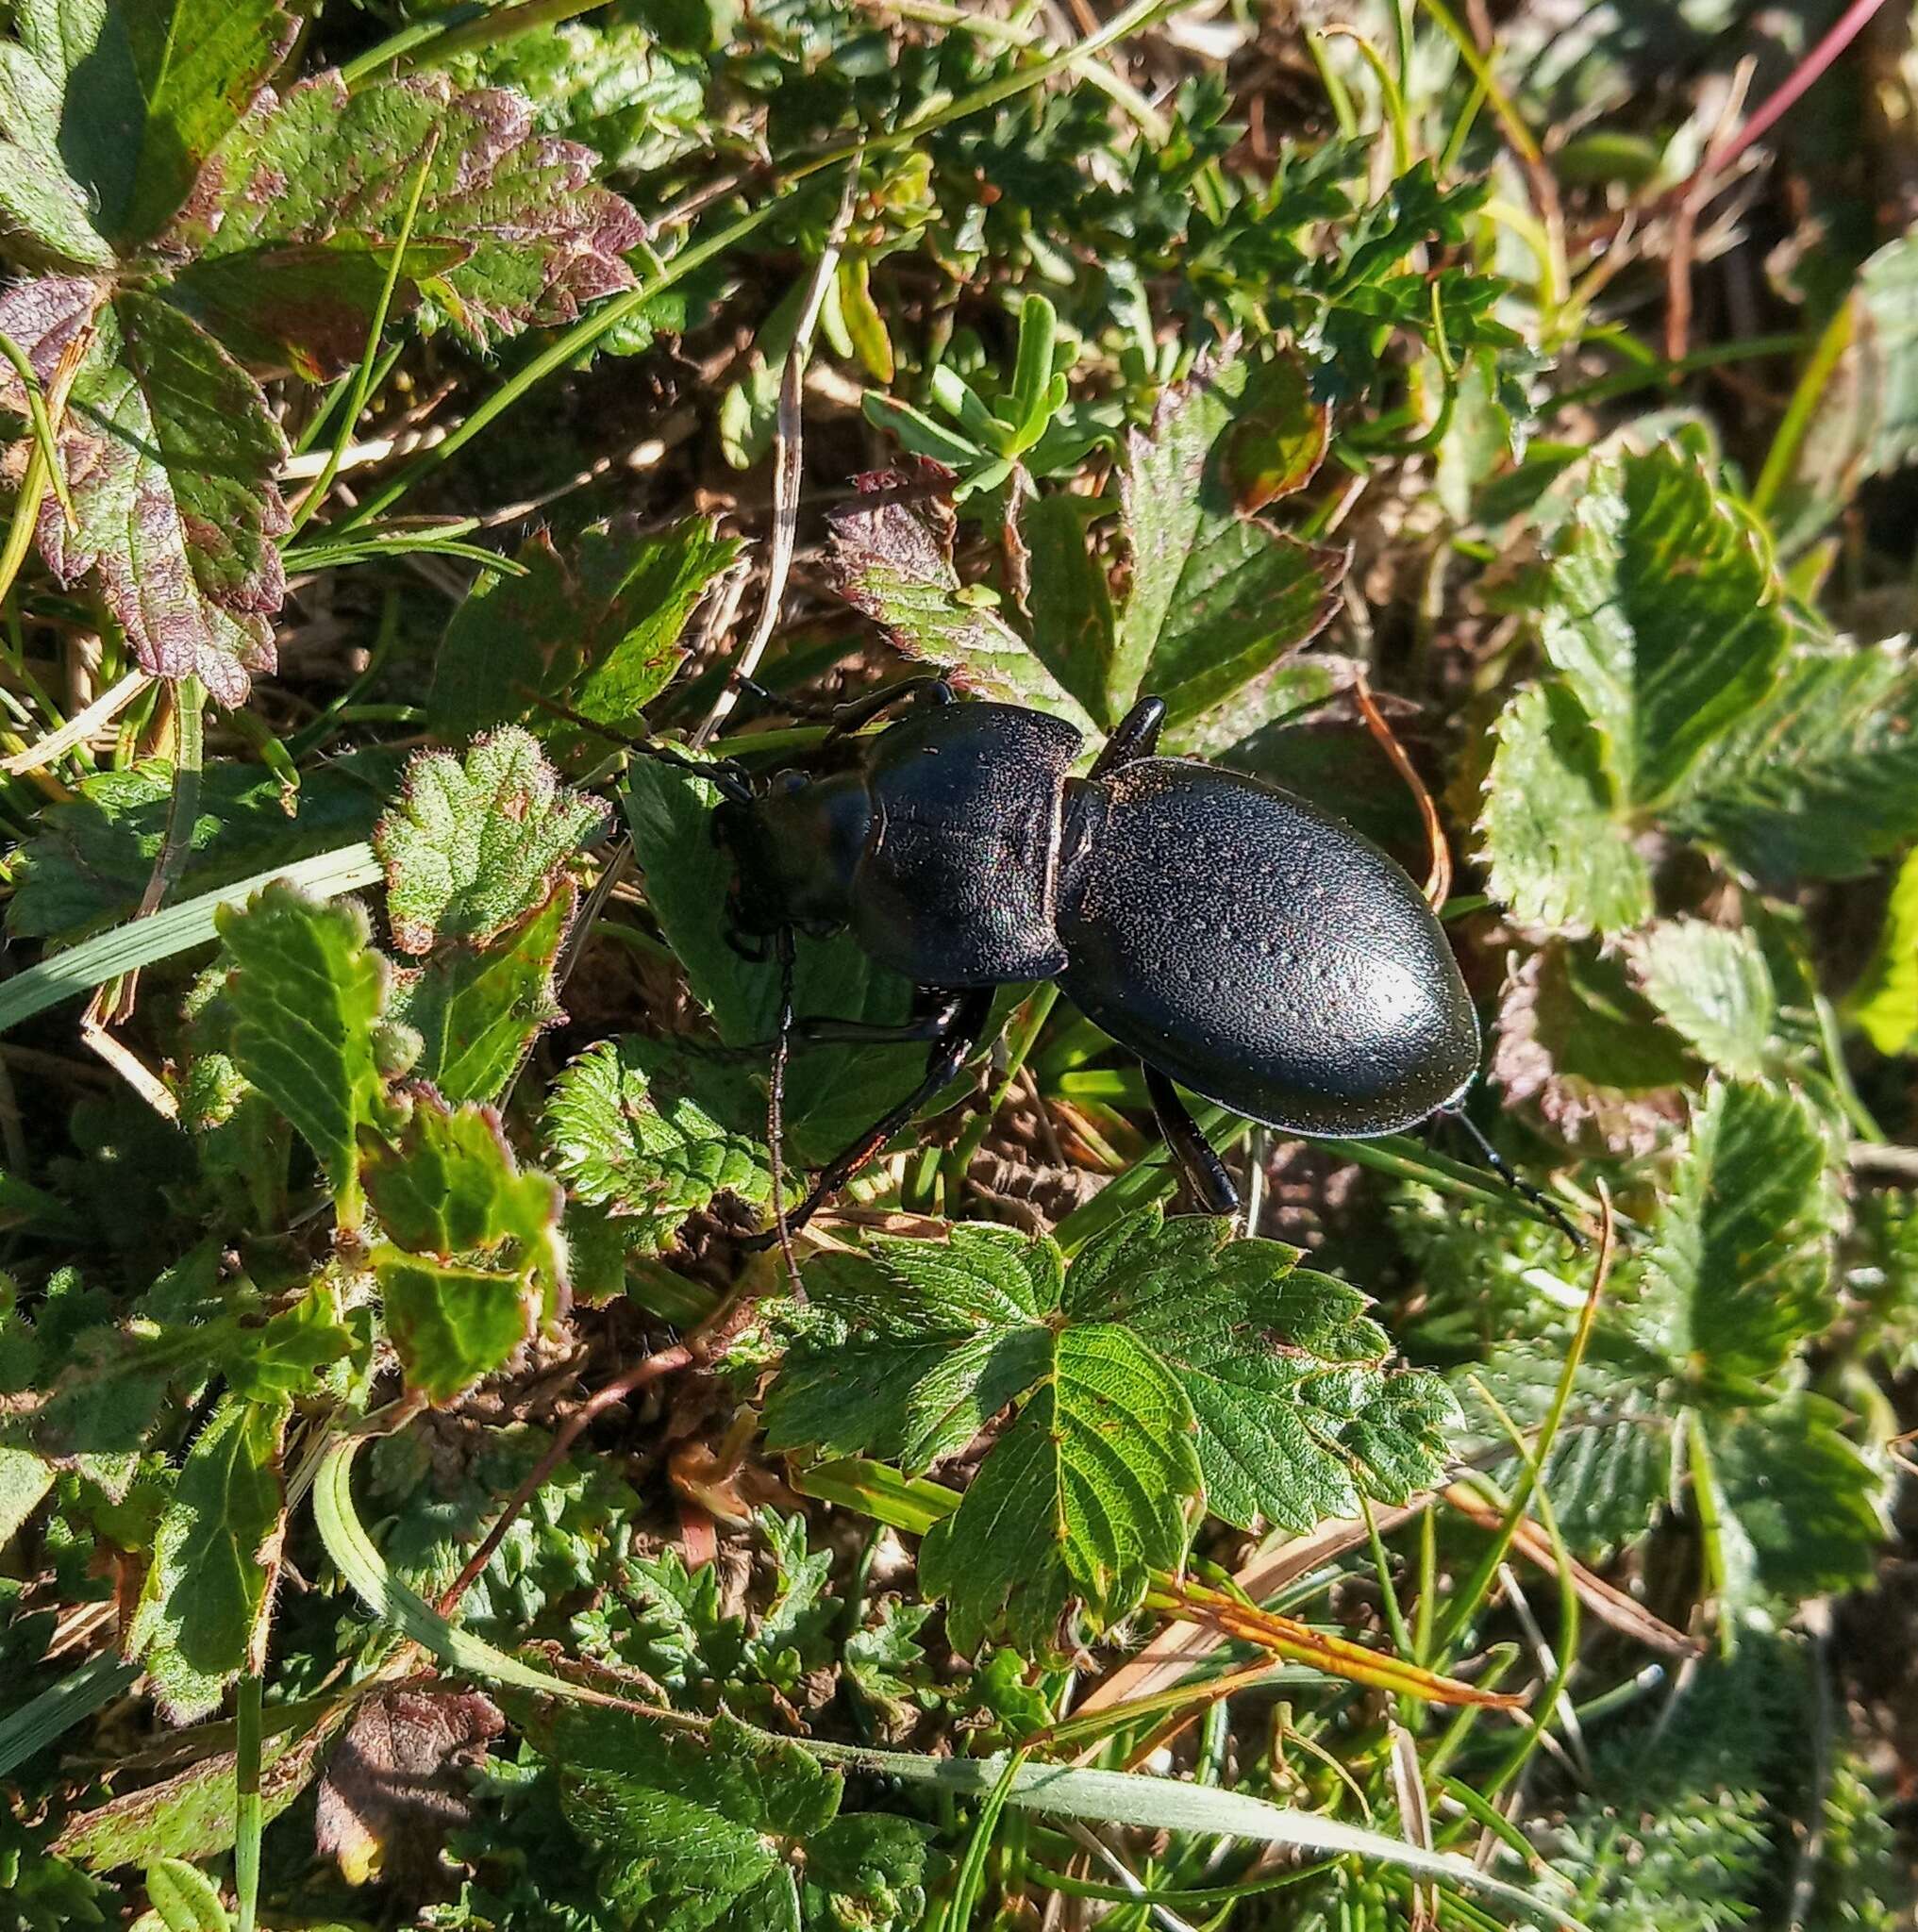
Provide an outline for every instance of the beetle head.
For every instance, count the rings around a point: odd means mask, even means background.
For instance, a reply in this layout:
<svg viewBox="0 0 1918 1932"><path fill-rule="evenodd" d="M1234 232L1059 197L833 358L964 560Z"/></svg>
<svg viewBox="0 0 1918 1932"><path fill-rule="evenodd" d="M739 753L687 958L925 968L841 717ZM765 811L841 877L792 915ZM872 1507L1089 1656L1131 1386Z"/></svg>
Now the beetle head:
<svg viewBox="0 0 1918 1932"><path fill-rule="evenodd" d="M729 924L742 939L759 939L788 927L822 935L841 928L850 917L853 873L870 830L871 811L862 776L850 773L814 781L794 771L776 775L764 791L747 801L724 800L713 809L713 838L733 862L728 902Z"/></svg>

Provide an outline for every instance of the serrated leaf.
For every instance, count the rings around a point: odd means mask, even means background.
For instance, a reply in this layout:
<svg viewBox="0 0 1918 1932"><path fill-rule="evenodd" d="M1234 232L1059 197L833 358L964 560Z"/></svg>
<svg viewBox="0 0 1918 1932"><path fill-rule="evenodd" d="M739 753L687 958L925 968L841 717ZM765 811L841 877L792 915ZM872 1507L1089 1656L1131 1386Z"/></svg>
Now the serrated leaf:
<svg viewBox="0 0 1918 1932"><path fill-rule="evenodd" d="M536 1302L526 1276L415 1256L389 1244L378 1244L370 1253L371 1265L381 1291L387 1328L409 1387L438 1405L452 1402L476 1382L498 1370L533 1333Z"/></svg>
<svg viewBox="0 0 1918 1932"><path fill-rule="evenodd" d="M1911 853L1901 863L1886 909L1884 922L1869 961L1845 1001L1845 1016L1864 1032L1878 1052L1889 1056L1910 1053L1918 1041L1918 852Z"/></svg>
<svg viewBox="0 0 1918 1932"><path fill-rule="evenodd" d="M1163 1222L1156 1208L1129 1217L1087 1245L1075 1260L1064 1291L1068 1314L1126 1324L1176 1373L1195 1411L1208 1511L1248 1530L1258 1516L1303 1534L1327 1517L1357 1513L1361 1493L1394 1502L1437 1481L1443 1468L1446 1430L1460 1419L1443 1381L1426 1373L1388 1369L1389 1339L1363 1312L1366 1297L1348 1285L1296 1266L1297 1251L1270 1241L1232 1241L1226 1220L1190 1216Z"/></svg>
<svg viewBox="0 0 1918 1932"><path fill-rule="evenodd" d="M1887 1486L1883 1473L1840 1433L1845 1415L1837 1405L1807 1391L1780 1400L1709 1415L1704 1424L1720 1501L1732 1517L1750 1585L1787 1604L1867 1584L1886 1533Z"/></svg>
<svg viewBox="0 0 1918 1932"><path fill-rule="evenodd" d="M9 930L22 937L71 936L113 915L130 915L141 901L165 841L174 794L174 768L166 759L149 758L125 768L99 771L80 781L71 797L46 808L36 821L36 835L16 852L17 886L6 908ZM278 779L261 767L221 759L205 770L175 893L180 900L367 836L379 808L375 778L349 760L325 765L303 775L296 814L289 815Z"/></svg>
<svg viewBox="0 0 1918 1932"><path fill-rule="evenodd" d="M1788 1091L1752 1084L1714 1081L1708 1091L1656 1220L1638 1299L1629 1307L1630 1327L1641 1345L1690 1378L1762 1381L1783 1367L1799 1342L1823 1331L1837 1313L1830 1248L1838 1213L1825 1137L1801 1099Z"/></svg>
<svg viewBox="0 0 1918 1932"><path fill-rule="evenodd" d="M88 191L70 173L59 145L64 93L60 75L40 63L30 40L0 42L0 221L12 246L28 259L42 252L58 264L92 268L110 267L113 252L95 228ZM22 25L27 37L33 34L36 18L30 11Z"/></svg>
<svg viewBox="0 0 1918 1932"><path fill-rule="evenodd" d="M1509 700L1499 718L1478 830L1492 895L1527 927L1572 935L1628 928L1649 917L1653 909L1650 872L1617 818L1595 729L1571 689L1555 679L1523 689Z"/></svg>
<svg viewBox="0 0 1918 1932"><path fill-rule="evenodd" d="M144 1875L148 1900L169 1932L229 1932L230 1923L215 1885L194 1866L175 1858L163 1858L149 1866Z"/></svg>
<svg viewBox="0 0 1918 1932"><path fill-rule="evenodd" d="M270 1607L284 1506L278 1461L289 1408L229 1396L222 1402L190 1451L160 1524L145 1583L129 1634L129 1648L147 1667L163 1706L175 1722L191 1722L216 1707L225 1686L259 1649Z"/></svg>
<svg viewBox="0 0 1918 1932"><path fill-rule="evenodd" d="M665 686L685 656L677 641L707 589L736 558L741 545L716 537L712 519L695 517L654 538L616 539L602 525L585 532L563 557L544 530L536 531L517 553L525 575L487 577L454 614L439 652L427 714L438 736L457 741L507 722L525 723L562 758L576 749L602 756L607 743L538 708L536 695L558 699L617 734L643 730L642 708Z"/></svg>
<svg viewBox="0 0 1918 1932"><path fill-rule="evenodd" d="M1042 1376L966 1491L959 1509L931 1527L921 1542L919 1574L923 1589L946 1600L949 1639L961 1655L972 1655L999 1631L1028 1656L1071 1648L1081 1609L1093 1629L1102 1630L1139 1606L1154 1569L1176 1570L1182 1564L1192 1529L1185 1514L1203 1492L1192 1406L1178 1379L1152 1350L1122 1325L1096 1323L1069 1327L1052 1338Z"/></svg>
<svg viewBox="0 0 1918 1932"><path fill-rule="evenodd" d="M1777 1001L1762 950L1751 933L1714 926L1698 920L1682 919L1658 923L1631 939L1628 950L1640 984L1667 1022L1709 1065L1733 1077L1755 1078L1765 1071Z"/></svg>
<svg viewBox="0 0 1918 1932"><path fill-rule="evenodd" d="M1567 1143L1629 1154L1649 1154L1683 1118L1682 1089L1696 1082L1702 1070L1678 1037L1627 976L1621 959L1589 945L1555 941L1518 960L1502 993L1496 1039L1487 1072L1512 1102L1532 1104Z"/></svg>
<svg viewBox="0 0 1918 1932"><path fill-rule="evenodd" d="M547 1105L543 1133L555 1165L579 1200L605 1207L623 1223L628 1245L655 1253L670 1241L688 1216L707 1206L723 1189L759 1205L771 1193L765 1150L755 1136L727 1130L689 1096L655 1091L656 1076L671 1052L640 1035L597 1042L573 1061L556 1083Z"/></svg>
<svg viewBox="0 0 1918 1932"><path fill-rule="evenodd" d="M809 1860L809 1842L829 1829L838 1814L843 1780L795 1743L750 1730L722 1710L706 1737L689 1736L617 1711L565 1711L542 1745L564 1768L564 1800L569 1819L611 1857L618 1894L647 1905L647 1923L665 1932L700 1932L722 1924L768 1927L799 1924L792 1864ZM913 1883L925 1860L923 1835L915 1833L892 1848L909 1866L901 1882Z"/></svg>
<svg viewBox="0 0 1918 1932"><path fill-rule="evenodd" d="M1785 656L1790 635L1764 537L1748 514L1716 490L1703 454L1687 445L1671 443L1598 467L1578 503L1551 569L1540 620L1543 644L1599 728L1606 770L1622 803L1646 808L1675 796L1708 746L1767 698Z"/></svg>
<svg viewBox="0 0 1918 1932"><path fill-rule="evenodd" d="M986 1226L959 1226L945 1244L876 1239L866 1255L825 1255L807 1269L809 1307L766 1408L771 1446L814 1445L833 1454L871 1448L915 1470L963 1446L1000 1407L1020 1405L953 1515L929 1531L921 1549L921 1585L948 1601L948 1631L968 1655L1001 1626L1027 1655L1068 1644L1079 1607L1101 1628L1137 1606L1151 1568L1176 1569L1182 1560L1202 1480L1192 1406L1173 1371L1132 1331L1109 1320L1074 1320L1057 1245Z"/></svg>
<svg viewBox="0 0 1918 1932"><path fill-rule="evenodd" d="M411 1076L431 1085L449 1105L496 1102L515 1075L538 1036L562 1017L555 996L554 970L572 920L576 895L571 882L561 879L545 902L483 944L458 942L438 947L423 968L397 975L390 1009L392 1020L415 1029L423 1044Z"/></svg>
<svg viewBox="0 0 1918 1932"><path fill-rule="evenodd" d="M354 902L317 903L277 881L262 889L244 908L222 907L214 920L232 963L223 993L230 1018L226 1050L245 1079L268 1097L312 1148L334 1189L337 1218L342 1228L358 1227L361 1211L357 1139L361 1126L378 1124L387 1109L385 1087L375 1054L375 1029L384 1007L385 962L369 947L366 916Z"/></svg>
<svg viewBox="0 0 1918 1932"><path fill-rule="evenodd" d="M1667 816L1674 830L1724 850L1761 880L1855 877L1918 834L1918 734L1910 724L1918 691L1918 664L1902 642L1873 647L1808 649L1791 657L1767 702L1716 739Z"/></svg>
<svg viewBox="0 0 1918 1932"><path fill-rule="evenodd" d="M497 1257L504 1247L520 1273L538 1269L556 1294L563 1281L563 1249L559 1231L564 1192L550 1175L521 1171L494 1109L477 1105L450 1109L429 1095L419 1095L403 1128L391 1140L366 1136L361 1146L361 1174L368 1203L392 1241L412 1253L438 1257Z"/></svg>
<svg viewBox="0 0 1918 1932"><path fill-rule="evenodd" d="M177 299L229 332L275 343L312 376L335 374L361 354L379 282L352 269L396 243L416 182L424 175L412 237L422 273L413 286L437 318L476 347L492 346L529 325L572 322L587 303L632 286L624 253L643 239L643 225L625 201L591 182L593 157L583 147L534 134L527 102L502 90L459 93L441 75L373 80L351 92L330 72L259 102L209 156L189 206L163 241L169 251L198 258L177 279ZM336 276L333 304L313 305L316 256L333 255L349 273Z"/></svg>
<svg viewBox="0 0 1918 1932"><path fill-rule="evenodd" d="M160 677L198 676L216 699L232 707L244 701L251 673L275 663L271 618L285 594L277 541L290 524L275 477L288 448L259 386L218 342L171 304L144 291L66 277L16 284L0 298L0 328L21 347L44 384L66 341L92 330L59 431L59 449L77 524L70 530L58 502L49 494L37 525L40 548L54 575L70 586L92 575L144 669ZM0 407L25 410L19 377L10 368L0 374Z"/></svg>
<svg viewBox="0 0 1918 1932"><path fill-rule="evenodd" d="M463 759L442 753L421 753L409 766L401 802L379 822L373 842L387 874L389 919L396 944L407 953L425 953L441 939L485 941L546 899L563 864L604 825L604 811L595 801L562 786L533 737L510 725L476 741Z"/></svg>
<svg viewBox="0 0 1918 1932"><path fill-rule="evenodd" d="M1107 675L1101 723L1115 724L1142 691L1163 696L1176 720L1199 714L1312 640L1330 618L1345 568L1344 554L1304 544L1240 513L1244 480L1234 469L1245 454L1233 425L1260 422L1286 376L1238 359L1163 398L1149 438L1130 431L1121 482L1126 531L1132 554L1132 582Z"/></svg>
<svg viewBox="0 0 1918 1932"><path fill-rule="evenodd" d="M863 498L915 490L918 501L855 502L827 517L832 581L842 596L878 624L892 643L908 657L946 670L956 685L983 698L1037 708L1088 729L1089 716L1004 619L965 595L952 559L956 519L948 499L926 491L950 476L939 464L918 458L912 468L872 473L854 479Z"/></svg>

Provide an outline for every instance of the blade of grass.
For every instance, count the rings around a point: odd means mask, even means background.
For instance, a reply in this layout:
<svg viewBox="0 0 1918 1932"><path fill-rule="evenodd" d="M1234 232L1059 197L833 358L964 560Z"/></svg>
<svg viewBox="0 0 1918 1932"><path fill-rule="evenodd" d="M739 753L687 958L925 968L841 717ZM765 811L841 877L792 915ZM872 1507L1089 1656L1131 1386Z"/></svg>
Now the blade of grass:
<svg viewBox="0 0 1918 1932"><path fill-rule="evenodd" d="M261 1711L262 1679L257 1671L247 1671L240 1679L236 1713L236 1833L234 1865L236 1902L236 1932L255 1932L260 1868L260 1844L263 1828L263 1804L260 1785L261 1764Z"/></svg>
<svg viewBox="0 0 1918 1932"><path fill-rule="evenodd" d="M223 906L241 904L266 884L280 879L321 900L335 897L378 883L384 874L370 845L360 841L291 865L270 869L168 908L147 919L131 921L73 947L0 984L0 1034L63 1000L87 993L108 979L175 956L216 938L214 913Z"/></svg>
<svg viewBox="0 0 1918 1932"><path fill-rule="evenodd" d="M38 1751L95 1712L134 1683L141 1674L140 1667L125 1662L110 1651L100 1654L0 1722L0 1776L6 1775Z"/></svg>

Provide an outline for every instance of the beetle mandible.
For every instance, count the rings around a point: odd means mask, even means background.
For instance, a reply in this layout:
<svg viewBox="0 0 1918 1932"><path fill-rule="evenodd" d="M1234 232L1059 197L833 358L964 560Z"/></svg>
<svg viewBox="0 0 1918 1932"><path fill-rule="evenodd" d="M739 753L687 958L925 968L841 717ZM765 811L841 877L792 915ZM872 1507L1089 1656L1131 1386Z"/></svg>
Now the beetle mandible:
<svg viewBox="0 0 1918 1932"><path fill-rule="evenodd" d="M1365 1138L1401 1130L1455 1108L1479 1069L1478 1021L1440 923L1412 879L1372 841L1300 796L1236 771L1156 751L1166 706L1147 696L1118 725L1083 778L1070 775L1083 741L1075 726L1040 710L992 701L960 702L943 679L919 676L830 710L834 740L898 707L852 770L812 778L792 771L755 786L737 764L693 765L659 745L645 748L719 783L712 832L733 863L729 917L736 944L759 958L776 948L790 978L793 933L848 931L874 959L915 983L925 1017L898 1026L787 1015L781 1028L804 1043L926 1041L928 1058L921 1083L822 1170L786 1225L801 1225L952 1079L979 1042L996 986L1051 978L1086 1016L1141 1059L1158 1124L1209 1211L1234 1212L1238 1191L1176 1087L1293 1135Z"/></svg>

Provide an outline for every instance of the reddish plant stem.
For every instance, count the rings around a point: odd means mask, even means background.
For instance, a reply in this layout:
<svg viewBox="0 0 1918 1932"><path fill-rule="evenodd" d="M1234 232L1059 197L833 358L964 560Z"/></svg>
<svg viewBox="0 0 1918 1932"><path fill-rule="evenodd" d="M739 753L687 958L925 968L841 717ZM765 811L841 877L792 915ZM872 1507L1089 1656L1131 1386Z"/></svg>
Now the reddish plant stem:
<svg viewBox="0 0 1918 1932"><path fill-rule="evenodd" d="M1709 151L1699 172L1702 177L1712 177L1727 169L1751 144L1762 137L1815 84L1884 4L1882 0L1855 0L1777 90L1721 142Z"/></svg>

